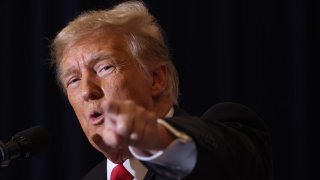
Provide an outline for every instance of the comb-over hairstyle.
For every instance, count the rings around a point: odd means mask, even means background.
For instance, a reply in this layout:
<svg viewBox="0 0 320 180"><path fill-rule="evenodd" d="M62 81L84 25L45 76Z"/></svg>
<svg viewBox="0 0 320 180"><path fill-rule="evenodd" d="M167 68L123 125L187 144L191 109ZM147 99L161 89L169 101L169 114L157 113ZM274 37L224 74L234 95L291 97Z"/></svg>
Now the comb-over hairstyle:
<svg viewBox="0 0 320 180"><path fill-rule="evenodd" d="M64 52L66 51L80 39L86 37L94 32L106 29L114 31L121 31L127 39L128 48L139 65L146 71L157 66L164 65L167 67L169 74L166 90L169 94L173 103L178 104L179 86L179 82L178 75L173 63L172 63L162 29L152 14L150 14L148 9L144 3L140 1L126 1L109 9L86 11L82 13L72 21L68 23L68 25L58 33L51 45L51 64L56 67L57 79L60 85L60 63Z"/></svg>

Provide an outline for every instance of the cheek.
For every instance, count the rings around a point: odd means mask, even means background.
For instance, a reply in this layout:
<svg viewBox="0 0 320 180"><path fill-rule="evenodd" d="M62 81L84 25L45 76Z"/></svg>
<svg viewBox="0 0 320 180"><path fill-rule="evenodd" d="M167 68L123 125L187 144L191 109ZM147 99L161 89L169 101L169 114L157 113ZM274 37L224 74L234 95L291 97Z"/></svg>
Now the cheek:
<svg viewBox="0 0 320 180"><path fill-rule="evenodd" d="M122 75L118 75L118 76L111 78L102 80L102 87L105 98L108 100L124 99L127 98L128 94L131 90L130 89L130 81L135 81L130 78L126 80Z"/></svg>
<svg viewBox="0 0 320 180"><path fill-rule="evenodd" d="M134 79L123 84L123 92L126 96L127 99L131 99L133 100L140 105L148 109L151 105L152 104L151 91L150 92L151 87L151 83L150 83L147 81L141 81L142 77L141 79Z"/></svg>
<svg viewBox="0 0 320 180"><path fill-rule="evenodd" d="M69 101L76 115L78 121L86 137L90 140L90 137L92 133L92 129L90 129L90 126L88 122L84 113L84 106L82 106L83 103L76 99L69 99Z"/></svg>
<svg viewBox="0 0 320 180"><path fill-rule="evenodd" d="M69 93L69 91L67 95L68 99L68 100L73 109L77 115L78 117L78 113L81 112L81 105L82 107L81 103L82 104L80 100L80 98L77 98L79 97L74 94L76 93Z"/></svg>
<svg viewBox="0 0 320 180"><path fill-rule="evenodd" d="M80 98L77 97L79 96L74 96L72 93L68 93L68 100L74 111L80 124L81 125L83 130L85 131L86 127L87 127L86 123L86 119L84 114L84 110L83 103L82 103Z"/></svg>

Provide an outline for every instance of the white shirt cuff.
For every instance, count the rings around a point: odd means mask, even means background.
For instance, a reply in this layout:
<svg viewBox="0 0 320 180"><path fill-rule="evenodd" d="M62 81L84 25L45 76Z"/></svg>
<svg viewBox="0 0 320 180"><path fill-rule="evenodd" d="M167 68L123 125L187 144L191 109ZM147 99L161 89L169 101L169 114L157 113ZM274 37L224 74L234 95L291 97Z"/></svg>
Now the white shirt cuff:
<svg viewBox="0 0 320 180"><path fill-rule="evenodd" d="M142 153L135 152L133 148L129 146L130 153L131 152L135 158L142 161L146 161L163 166L169 166L172 168L181 170L185 172L191 172L195 165L196 164L197 152L195 144L191 138L192 137L190 137L184 133L179 131L174 128L169 124L163 120L159 118L157 122L165 127L173 134L178 138L172 142L165 150L162 150L151 156L146 156L140 154Z"/></svg>

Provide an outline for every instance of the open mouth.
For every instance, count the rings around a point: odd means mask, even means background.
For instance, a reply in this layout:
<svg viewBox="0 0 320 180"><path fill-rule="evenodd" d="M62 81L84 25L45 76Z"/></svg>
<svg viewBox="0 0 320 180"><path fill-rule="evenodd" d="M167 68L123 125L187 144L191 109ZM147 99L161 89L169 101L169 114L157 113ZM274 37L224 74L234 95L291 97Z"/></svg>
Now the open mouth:
<svg viewBox="0 0 320 180"><path fill-rule="evenodd" d="M92 111L90 114L89 119L90 123L94 124L92 125L97 125L103 123L104 118L103 114L97 111Z"/></svg>

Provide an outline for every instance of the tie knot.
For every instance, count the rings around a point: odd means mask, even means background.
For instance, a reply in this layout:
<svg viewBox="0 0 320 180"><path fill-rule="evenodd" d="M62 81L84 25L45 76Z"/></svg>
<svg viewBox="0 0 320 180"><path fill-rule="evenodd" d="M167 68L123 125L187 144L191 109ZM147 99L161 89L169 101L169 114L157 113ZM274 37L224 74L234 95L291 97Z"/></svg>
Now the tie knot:
<svg viewBox="0 0 320 180"><path fill-rule="evenodd" d="M124 167L122 163L117 165L113 168L113 169L111 173L111 176L110 180L132 180L133 178L133 177L128 170Z"/></svg>

